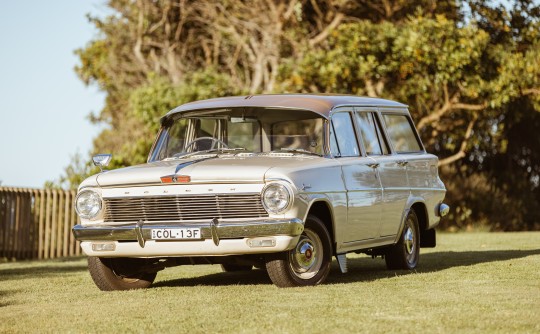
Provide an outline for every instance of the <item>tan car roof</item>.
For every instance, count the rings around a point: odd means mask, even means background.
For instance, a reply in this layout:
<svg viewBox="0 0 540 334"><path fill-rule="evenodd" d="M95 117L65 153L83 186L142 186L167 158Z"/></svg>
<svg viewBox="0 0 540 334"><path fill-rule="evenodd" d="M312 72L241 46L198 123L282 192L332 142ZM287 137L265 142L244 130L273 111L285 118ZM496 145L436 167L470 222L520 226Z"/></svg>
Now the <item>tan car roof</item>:
<svg viewBox="0 0 540 334"><path fill-rule="evenodd" d="M328 118L330 113L335 107L344 106L349 106L398 107L408 107L400 103L385 99L347 95L301 94L276 94L274 95L256 95L225 97L192 102L181 105L172 110L164 116L164 118L177 113L182 113L187 111L242 107L252 107L275 108L310 110Z"/></svg>

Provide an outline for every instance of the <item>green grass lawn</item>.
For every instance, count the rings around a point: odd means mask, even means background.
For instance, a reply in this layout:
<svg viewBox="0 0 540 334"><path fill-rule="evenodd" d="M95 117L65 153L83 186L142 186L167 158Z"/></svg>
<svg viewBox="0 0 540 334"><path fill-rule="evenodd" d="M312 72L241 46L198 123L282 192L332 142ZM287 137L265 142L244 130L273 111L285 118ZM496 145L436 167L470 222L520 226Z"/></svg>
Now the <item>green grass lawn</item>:
<svg viewBox="0 0 540 334"><path fill-rule="evenodd" d="M210 333L216 332L275 333L439 333L540 333L540 233L471 233L467 234L439 234L437 249L422 250L419 268L413 272L385 270L384 260L358 255L349 255L349 274L341 274L335 261L327 283L318 287L277 289L262 270L240 273L221 273L219 266L189 266L170 268L160 272L153 287L147 290L102 292L95 287L86 269L86 258L49 261L17 262L0 264L0 333L27 332L165 332Z"/></svg>

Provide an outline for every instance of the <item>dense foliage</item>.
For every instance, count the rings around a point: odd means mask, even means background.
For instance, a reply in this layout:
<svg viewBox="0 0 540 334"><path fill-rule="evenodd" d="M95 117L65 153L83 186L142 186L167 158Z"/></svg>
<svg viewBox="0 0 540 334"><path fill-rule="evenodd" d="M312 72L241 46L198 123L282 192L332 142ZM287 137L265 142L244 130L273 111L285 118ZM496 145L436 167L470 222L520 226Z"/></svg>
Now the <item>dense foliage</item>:
<svg viewBox="0 0 540 334"><path fill-rule="evenodd" d="M531 0L510 1L506 8L501 3L482 0L395 0L339 0L207 1L167 0L150 2L141 0L108 0L112 14L104 18L89 17L101 33L84 48L76 51L81 61L76 70L83 82L97 85L107 93L106 105L99 115L92 115L91 120L109 125L94 141L94 152L114 152L114 168L144 162L158 126L159 117L175 106L192 100L237 94L283 92L316 92L356 94L394 99L408 104L427 148L440 157L441 175L448 187L448 201L454 210L442 224L446 227L466 228L478 224L499 230L527 230L540 228L540 212L536 207L540 201L540 59L540 7ZM74 187L93 169L78 156L64 174L63 185Z"/></svg>

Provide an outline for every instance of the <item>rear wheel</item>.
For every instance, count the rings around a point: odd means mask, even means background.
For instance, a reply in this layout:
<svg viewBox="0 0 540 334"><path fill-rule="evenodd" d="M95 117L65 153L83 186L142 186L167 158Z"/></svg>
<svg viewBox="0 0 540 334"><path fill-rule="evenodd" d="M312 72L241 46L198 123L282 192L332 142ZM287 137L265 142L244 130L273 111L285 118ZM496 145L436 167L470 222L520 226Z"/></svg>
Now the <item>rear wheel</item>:
<svg viewBox="0 0 540 334"><path fill-rule="evenodd" d="M268 256L266 266L269 276L274 284L279 287L311 286L319 284L325 281L329 273L332 253L332 246L330 236L325 226L321 220L315 216L309 215L306 221L305 228L297 244L292 250Z"/></svg>
<svg viewBox="0 0 540 334"><path fill-rule="evenodd" d="M388 269L402 269L409 270L414 269L417 265L419 260L420 240L419 226L417 217L414 211L410 210L407 216L404 227L399 240L396 244L389 248L385 255L386 264Z"/></svg>
<svg viewBox="0 0 540 334"><path fill-rule="evenodd" d="M144 259L128 258L110 258L88 257L88 266L90 274L94 282L100 290L107 291L137 289L146 288L150 286L155 279L157 272L147 272L141 271L143 266L148 262Z"/></svg>
<svg viewBox="0 0 540 334"><path fill-rule="evenodd" d="M223 272L231 272L248 271L252 270L252 267L254 267L250 265L246 265L228 264L221 264L221 269L222 267Z"/></svg>

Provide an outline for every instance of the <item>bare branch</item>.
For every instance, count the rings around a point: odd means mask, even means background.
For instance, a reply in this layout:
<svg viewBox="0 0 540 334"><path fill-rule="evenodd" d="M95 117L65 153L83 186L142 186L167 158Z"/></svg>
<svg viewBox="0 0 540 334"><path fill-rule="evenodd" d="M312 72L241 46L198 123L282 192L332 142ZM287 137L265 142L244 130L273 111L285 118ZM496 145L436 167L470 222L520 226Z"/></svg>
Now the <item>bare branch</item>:
<svg viewBox="0 0 540 334"><path fill-rule="evenodd" d="M383 78L382 78L376 83L375 90L378 96L382 96L381 95L383 92L385 86L386 80Z"/></svg>
<svg viewBox="0 0 540 334"><path fill-rule="evenodd" d="M532 94L536 95L540 95L540 89L536 88L532 88L524 90L522 92L523 95L528 95Z"/></svg>
<svg viewBox="0 0 540 334"><path fill-rule="evenodd" d="M371 79L367 79L365 83L365 87L367 95L370 97L378 97L378 95L376 92L375 88Z"/></svg>
<svg viewBox="0 0 540 334"><path fill-rule="evenodd" d="M339 25L344 18L346 16L342 13L338 12L334 17L334 19L316 36L309 40L309 45L312 47L319 43L323 41L328 37L329 33Z"/></svg>
<svg viewBox="0 0 540 334"><path fill-rule="evenodd" d="M441 108L434 112L429 114L421 119L420 120L417 125L417 129L420 130L424 128L427 124L432 123L438 120L445 114L451 110L451 106L452 104L451 100L457 99L457 93L451 98L449 97L448 86L445 84L443 87L444 99L445 101Z"/></svg>
<svg viewBox="0 0 540 334"><path fill-rule="evenodd" d="M447 165L461 159L466 156L466 151L468 143L468 141L472 135L474 125L477 120L478 116L476 113L471 121L470 121L466 130L465 135L458 152L448 157L441 160L439 160L438 165L439 167L445 165Z"/></svg>
<svg viewBox="0 0 540 334"><path fill-rule="evenodd" d="M444 115L453 110L462 110L479 111L485 109L488 105L487 101L481 104L471 104L463 103L459 102L459 98L460 94L458 90L455 94L450 97L449 94L447 85L443 85L443 90L445 103L436 111L431 113L420 119L418 123L417 128L420 130L429 124L432 124L437 121L441 119Z"/></svg>
<svg viewBox="0 0 540 334"><path fill-rule="evenodd" d="M170 7L170 3L171 2L167 1L167 4L164 11L163 10L162 18L155 24L150 27L150 29L148 29L148 34L150 34L152 33L165 23L167 20L168 11Z"/></svg>
<svg viewBox="0 0 540 334"><path fill-rule="evenodd" d="M188 15L187 10L185 6L185 2L181 1L178 7L178 11L180 15L180 19L177 24L177 26L175 32L175 41L179 41Z"/></svg>
<svg viewBox="0 0 540 334"><path fill-rule="evenodd" d="M466 110L477 111L485 109L487 106L487 102L485 102L481 104L474 104L456 103L452 104L451 109L453 110L457 110L461 109L462 110Z"/></svg>
<svg viewBox="0 0 540 334"><path fill-rule="evenodd" d="M289 1L289 4L287 9L283 15L284 19L287 20L289 19L294 12L295 7L297 2L296 0L291 0L293 1Z"/></svg>
<svg viewBox="0 0 540 334"><path fill-rule="evenodd" d="M149 71L148 65L147 65L143 54L142 53L144 20L144 1L138 0L137 5L139 10L138 13L137 32L136 41L133 50L136 59L143 68L144 71L147 72Z"/></svg>
<svg viewBox="0 0 540 334"><path fill-rule="evenodd" d="M310 2L313 7L313 9L319 18L323 18L324 16L320 9L320 8L316 0L310 0ZM321 19L317 19L316 22L318 29L321 30L323 29L321 21Z"/></svg>

